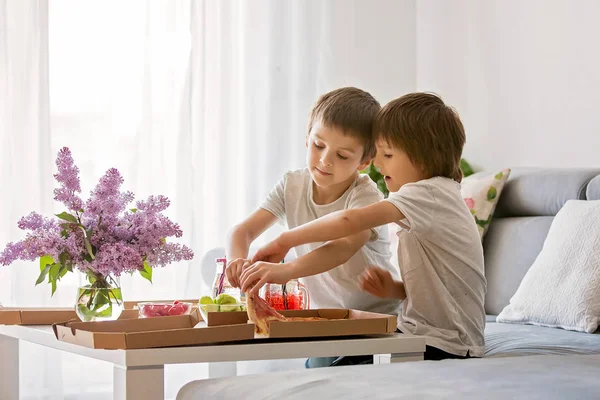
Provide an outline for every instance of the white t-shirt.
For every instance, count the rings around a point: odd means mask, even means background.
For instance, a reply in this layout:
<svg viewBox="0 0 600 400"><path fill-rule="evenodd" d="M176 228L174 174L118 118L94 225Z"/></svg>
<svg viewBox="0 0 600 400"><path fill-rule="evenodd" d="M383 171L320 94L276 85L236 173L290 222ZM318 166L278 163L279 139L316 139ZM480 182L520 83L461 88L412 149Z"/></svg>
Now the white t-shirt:
<svg viewBox="0 0 600 400"><path fill-rule="evenodd" d="M486 284L482 243L475 222L460 193L460 184L448 178L435 177L402 186L398 192L391 193L388 199L407 218L397 222L399 226L398 260L407 296L404 301L398 327L404 333L426 336L426 344L452 354L464 356L469 352L470 356L482 357L484 353L484 338L485 318L484 303Z"/></svg>
<svg viewBox="0 0 600 400"><path fill-rule="evenodd" d="M359 285L359 277L368 266L377 266L391 272L395 279L399 279L398 269L392 266L388 228L384 226L372 230L371 240L366 244L345 263L326 272L299 279L309 291L312 308L344 308L392 314L399 314L400 301L393 299L384 299L373 296L361 289ZM318 205L313 201L313 181L307 168L286 173L281 181L274 187L261 207L275 216L291 229L333 212L347 209L364 207L379 201L384 197L368 175L359 175L342 196L330 204ZM302 245L295 248L296 255L299 257L308 253L325 243L321 242Z"/></svg>

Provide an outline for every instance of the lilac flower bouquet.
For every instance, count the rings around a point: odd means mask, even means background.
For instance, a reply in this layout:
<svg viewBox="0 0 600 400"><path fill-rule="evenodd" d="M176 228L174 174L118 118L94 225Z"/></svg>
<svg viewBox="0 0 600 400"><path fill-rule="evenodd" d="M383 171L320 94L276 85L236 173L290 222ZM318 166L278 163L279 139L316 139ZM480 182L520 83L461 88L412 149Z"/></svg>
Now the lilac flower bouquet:
<svg viewBox="0 0 600 400"><path fill-rule="evenodd" d="M66 147L60 150L56 162L59 171L54 176L60 186L54 190L54 199L67 206L67 211L57 214L55 218L47 218L35 212L23 217L18 223L19 228L28 231L24 240L9 243L0 255L0 264L7 265L18 259L23 260L40 259L40 273L36 285L46 280L51 284L53 296L59 280L68 272L78 269L87 275L89 283L78 296L78 304L87 308L80 315L87 313L87 320L109 315L113 302L122 303L120 289L116 288L115 279L123 273L138 272L145 278L152 282L152 268L165 266L169 263L193 258L193 251L184 245L167 242L166 237L182 237L182 229L161 213L170 206L169 199L163 196L150 196L146 201L138 201L135 208L127 208L134 199L133 193L120 191L123 180L118 170L113 168L107 171L85 202L80 197L79 169L75 166L70 150Z"/></svg>

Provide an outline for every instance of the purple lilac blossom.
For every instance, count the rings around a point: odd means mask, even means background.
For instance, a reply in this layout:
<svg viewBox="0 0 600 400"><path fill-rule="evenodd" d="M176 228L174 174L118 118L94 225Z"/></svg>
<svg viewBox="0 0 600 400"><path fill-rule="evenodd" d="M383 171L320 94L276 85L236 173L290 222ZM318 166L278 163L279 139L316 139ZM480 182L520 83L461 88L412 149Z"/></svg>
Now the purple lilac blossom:
<svg viewBox="0 0 600 400"><path fill-rule="evenodd" d="M62 202L79 216L81 225L60 220L52 220L33 212L19 221L19 228L30 231L24 240L16 243L9 243L6 248L0 255L0 264L7 265L18 259L32 260L48 254L58 261L60 255L70 260L71 264L84 272L92 271L97 274L118 276L124 272L131 272L142 269L145 259L151 267L161 267L173 262L193 259L193 251L184 245L166 242L166 238L174 236L180 238L183 233L180 226L160 213L169 207L171 201L165 196L149 196L146 201L137 201L137 212L126 211L127 205L133 201L134 197L133 193L120 191L123 179L117 169L109 169L92 192L81 213L82 201L75 193L80 192L78 168L74 165L70 150L64 147L59 153L57 160L58 172L55 177L61 187L55 190L55 199ZM92 247L94 258L90 257L86 244L86 237Z"/></svg>
<svg viewBox="0 0 600 400"><path fill-rule="evenodd" d="M58 173L54 175L55 178L60 185L59 188L54 189L55 200L63 203L70 211L77 211L81 209L83 203L79 196L75 193L80 193L81 191L79 175L79 169L75 165L70 151L67 147L63 147L59 152L56 162L58 169Z"/></svg>

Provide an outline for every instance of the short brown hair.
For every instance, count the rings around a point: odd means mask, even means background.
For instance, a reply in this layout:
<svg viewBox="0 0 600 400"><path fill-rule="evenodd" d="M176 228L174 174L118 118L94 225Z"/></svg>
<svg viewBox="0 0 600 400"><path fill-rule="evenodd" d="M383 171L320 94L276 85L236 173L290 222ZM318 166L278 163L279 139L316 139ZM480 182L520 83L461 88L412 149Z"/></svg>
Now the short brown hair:
<svg viewBox="0 0 600 400"><path fill-rule="evenodd" d="M342 130L344 134L359 139L364 146L363 156L361 161L365 161L373 158L376 152L375 142L373 136L373 124L378 112L382 109L378 101L369 93L354 87L345 87L334 90L323 95L317 100L310 114L308 126L308 133L309 135L314 125L319 122L329 127L334 127Z"/></svg>
<svg viewBox="0 0 600 400"><path fill-rule="evenodd" d="M376 140L381 139L405 152L413 164L421 168L425 174L431 177L436 176L443 176L461 183L462 177L462 172L460 168L460 161L466 138L463 125L456 110L445 104L441 98L435 94L429 93L411 93L394 100L385 105L379 113L374 124L374 136Z"/></svg>

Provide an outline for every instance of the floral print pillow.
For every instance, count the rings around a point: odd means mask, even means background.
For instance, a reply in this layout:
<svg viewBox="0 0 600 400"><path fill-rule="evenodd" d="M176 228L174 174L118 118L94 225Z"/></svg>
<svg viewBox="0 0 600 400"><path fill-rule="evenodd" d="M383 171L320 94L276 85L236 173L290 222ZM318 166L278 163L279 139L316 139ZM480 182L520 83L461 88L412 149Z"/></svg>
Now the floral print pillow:
<svg viewBox="0 0 600 400"><path fill-rule="evenodd" d="M494 175L485 175L477 174L463 179L461 187L461 192L465 202L470 211L473 216L478 227L481 239L484 237L491 222L492 217L503 188L510 174L511 169L505 169Z"/></svg>

